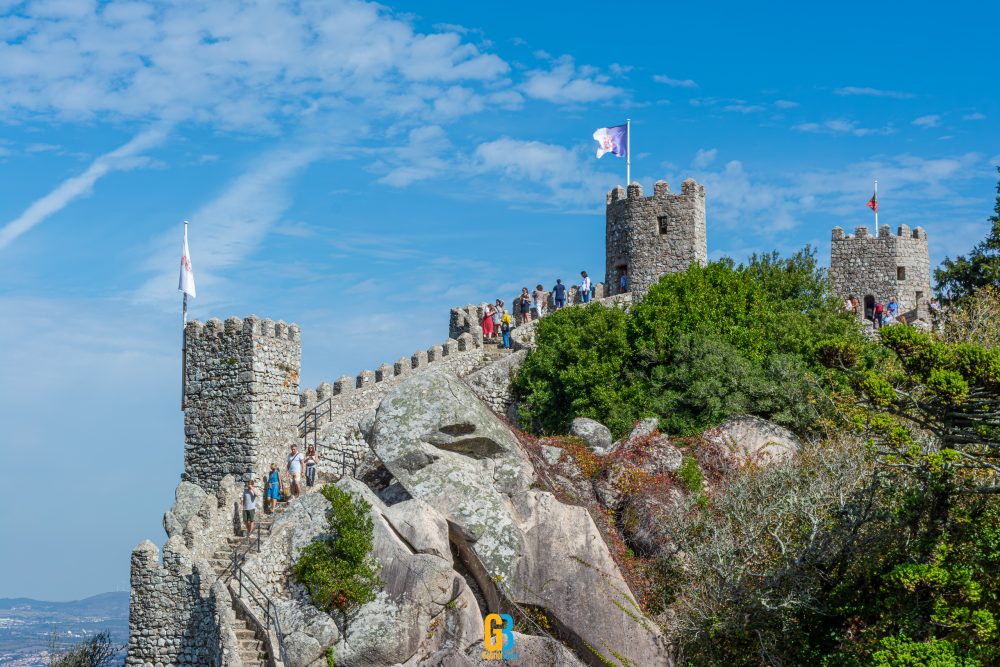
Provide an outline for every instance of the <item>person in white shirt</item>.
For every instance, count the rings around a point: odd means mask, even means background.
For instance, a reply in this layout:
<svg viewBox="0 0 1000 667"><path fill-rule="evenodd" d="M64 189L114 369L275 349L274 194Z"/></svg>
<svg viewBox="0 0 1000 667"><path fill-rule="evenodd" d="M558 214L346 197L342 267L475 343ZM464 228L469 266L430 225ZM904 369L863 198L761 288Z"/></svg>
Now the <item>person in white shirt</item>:
<svg viewBox="0 0 1000 667"><path fill-rule="evenodd" d="M288 456L287 470L291 478L291 491L294 496L298 496L300 492L300 488L299 481L301 477L304 460L302 455L299 451L297 445L292 445L291 452Z"/></svg>
<svg viewBox="0 0 1000 667"><path fill-rule="evenodd" d="M586 271L581 271L581 276L583 279L579 287L582 301L584 304L589 303L591 296L591 281Z"/></svg>

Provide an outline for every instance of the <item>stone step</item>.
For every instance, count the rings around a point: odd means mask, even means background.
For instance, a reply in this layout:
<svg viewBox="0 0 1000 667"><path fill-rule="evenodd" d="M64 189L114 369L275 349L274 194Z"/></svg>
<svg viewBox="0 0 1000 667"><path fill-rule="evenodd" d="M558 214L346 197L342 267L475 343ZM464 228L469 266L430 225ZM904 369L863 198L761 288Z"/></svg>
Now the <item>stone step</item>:
<svg viewBox="0 0 1000 667"><path fill-rule="evenodd" d="M249 628L238 628L235 632L238 639L243 640L247 640L256 639L256 631Z"/></svg>

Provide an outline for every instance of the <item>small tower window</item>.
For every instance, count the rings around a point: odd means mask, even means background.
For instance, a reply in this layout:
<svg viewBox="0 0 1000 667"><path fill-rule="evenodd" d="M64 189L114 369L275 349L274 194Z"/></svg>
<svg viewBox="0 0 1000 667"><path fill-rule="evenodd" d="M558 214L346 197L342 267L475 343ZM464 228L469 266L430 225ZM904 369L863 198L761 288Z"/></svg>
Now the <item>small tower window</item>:
<svg viewBox="0 0 1000 667"><path fill-rule="evenodd" d="M670 225L668 216L659 216L658 219L659 234L664 235L668 234Z"/></svg>
<svg viewBox="0 0 1000 667"><path fill-rule="evenodd" d="M906 279L906 274L905 267L901 266L897 266L897 280L902 281Z"/></svg>

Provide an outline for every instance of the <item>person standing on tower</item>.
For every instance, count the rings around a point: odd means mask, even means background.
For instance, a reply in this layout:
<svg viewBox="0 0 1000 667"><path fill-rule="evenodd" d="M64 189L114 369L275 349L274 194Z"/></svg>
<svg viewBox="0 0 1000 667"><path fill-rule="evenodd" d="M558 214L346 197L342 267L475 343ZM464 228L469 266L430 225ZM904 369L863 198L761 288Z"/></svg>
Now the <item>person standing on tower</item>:
<svg viewBox="0 0 1000 667"><path fill-rule="evenodd" d="M243 495L242 504L243 518L246 528L246 534L249 535L252 533L254 527L255 511L255 504L257 495L253 487L254 483L252 479L247 481Z"/></svg>
<svg viewBox="0 0 1000 667"><path fill-rule="evenodd" d="M563 308L566 303L566 287L562 283L561 279L557 279L556 285L552 288L554 303L554 308L557 310Z"/></svg>
<svg viewBox="0 0 1000 667"><path fill-rule="evenodd" d="M591 281L586 271L581 271L581 276L583 279L579 287L582 301L584 304L589 303L591 296Z"/></svg>

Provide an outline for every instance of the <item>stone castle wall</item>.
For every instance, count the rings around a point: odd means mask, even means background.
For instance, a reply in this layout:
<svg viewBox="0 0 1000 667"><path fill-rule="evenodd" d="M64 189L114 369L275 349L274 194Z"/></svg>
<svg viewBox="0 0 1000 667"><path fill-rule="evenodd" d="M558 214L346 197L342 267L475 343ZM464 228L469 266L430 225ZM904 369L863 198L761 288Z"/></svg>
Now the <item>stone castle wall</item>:
<svg viewBox="0 0 1000 667"><path fill-rule="evenodd" d="M630 291L641 296L665 274L683 271L693 263L705 264L707 260L705 189L691 178L683 182L681 194L671 194L667 182L656 181L652 197L644 197L639 183L631 183L626 190L620 186L609 192L606 199L606 282L610 294L620 293L620 279L623 271L627 272Z"/></svg>
<svg viewBox="0 0 1000 667"><path fill-rule="evenodd" d="M343 375L332 383L325 381L314 390L305 390L299 398L303 413L329 400L329 415L322 418L318 435L319 472L335 476L351 474L371 461L369 449L359 428L359 423L368 413L373 412L386 394L412 374L422 372L430 367L443 367L461 377L484 364L481 329L478 338L470 333L461 333L455 338L416 352L409 357L403 357L392 364L384 363L374 371L364 369L354 377ZM308 439L311 444L315 440L311 434ZM325 405L320 412L326 414Z"/></svg>
<svg viewBox="0 0 1000 667"><path fill-rule="evenodd" d="M230 593L211 567L210 558L234 531L242 483L229 475L221 480L213 493L207 493L198 485L183 481L177 486L175 505L164 515L164 526L168 535L161 563L159 550L151 541L145 540L132 552L130 580L129 635L126 666L183 665L187 666L232 665L238 658L235 616Z"/></svg>
<svg viewBox="0 0 1000 667"><path fill-rule="evenodd" d="M890 297L896 297L902 313L906 314L908 321L919 318L926 319L926 307L931 294L928 242L925 231L920 226L911 231L906 225L899 226L896 235L892 234L888 225L882 225L877 236L870 236L867 227L859 226L853 235L845 234L842 228L835 226L832 233L830 277L834 292L844 298L854 295L864 307L866 296L876 303L888 304Z"/></svg>
<svg viewBox="0 0 1000 667"><path fill-rule="evenodd" d="M211 491L226 474L232 474L243 480L260 477L270 462L282 460L296 439L299 413L299 378L301 351L299 326L250 317L241 320L232 316L223 323L216 318L206 322L190 321L185 328L185 469L182 477Z"/></svg>

